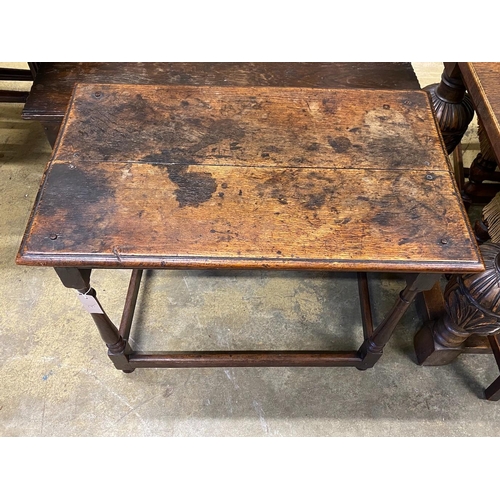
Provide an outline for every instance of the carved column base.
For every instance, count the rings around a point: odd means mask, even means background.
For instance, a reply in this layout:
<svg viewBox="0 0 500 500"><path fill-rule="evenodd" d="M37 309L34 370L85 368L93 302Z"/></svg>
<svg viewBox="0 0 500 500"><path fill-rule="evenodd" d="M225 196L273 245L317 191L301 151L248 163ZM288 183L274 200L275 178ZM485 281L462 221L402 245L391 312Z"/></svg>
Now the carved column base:
<svg viewBox="0 0 500 500"><path fill-rule="evenodd" d="M432 322L428 322L419 330L414 339L414 345L418 363L419 365L428 366L442 366L450 363L458 357L462 352L462 344L471 335L466 332L454 331L451 335L459 333L455 338L461 339L454 342L448 342L445 346L437 340L444 341L443 336L450 335L449 326L445 325L443 320L442 319Z"/></svg>

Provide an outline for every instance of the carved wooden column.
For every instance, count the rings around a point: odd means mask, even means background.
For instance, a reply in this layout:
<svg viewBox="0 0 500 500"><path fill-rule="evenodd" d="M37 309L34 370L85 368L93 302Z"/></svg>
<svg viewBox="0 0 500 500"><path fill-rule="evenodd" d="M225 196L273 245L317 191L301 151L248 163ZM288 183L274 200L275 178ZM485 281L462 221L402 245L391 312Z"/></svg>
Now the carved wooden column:
<svg viewBox="0 0 500 500"><path fill-rule="evenodd" d="M468 94L461 78L459 69L456 63L446 63L441 79L440 84L433 84L428 86L423 89L430 94L432 106L434 110L445 144L448 154L451 154L455 148L460 142L470 123L474 115L474 110L471 98Z"/></svg>
<svg viewBox="0 0 500 500"><path fill-rule="evenodd" d="M481 336L496 335L500 333L500 244L486 243L480 247L486 270L480 273L457 276L452 277L446 286L444 294L445 304L445 312L437 321L426 323L415 337L415 348L418 361L420 365L443 365L449 363L461 354L463 345L467 338L474 334Z"/></svg>

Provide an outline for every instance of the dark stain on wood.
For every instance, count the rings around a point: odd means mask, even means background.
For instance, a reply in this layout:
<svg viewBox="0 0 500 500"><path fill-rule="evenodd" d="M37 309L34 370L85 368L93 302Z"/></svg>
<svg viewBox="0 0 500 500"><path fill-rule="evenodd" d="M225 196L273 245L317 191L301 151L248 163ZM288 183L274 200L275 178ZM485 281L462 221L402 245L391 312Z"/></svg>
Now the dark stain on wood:
<svg viewBox="0 0 500 500"><path fill-rule="evenodd" d="M114 198L114 190L108 186L108 184L105 177L97 178L85 172L81 169L71 164L53 164L51 171L51 182L46 184L45 191L46 198L40 204L39 211L44 216L51 217L57 215L66 205L68 201L78 201L83 206L89 204L93 204L102 200L109 200Z"/></svg>
<svg viewBox="0 0 500 500"><path fill-rule="evenodd" d="M325 98L322 100L323 110L324 112L330 114L334 114L337 110L337 104L335 100L331 98Z"/></svg>
<svg viewBox="0 0 500 500"><path fill-rule="evenodd" d="M338 153L345 153L351 146L352 145L350 140L346 137L342 136L334 138L328 137L328 142L333 149Z"/></svg>
<svg viewBox="0 0 500 500"><path fill-rule="evenodd" d="M220 143L223 139L229 139L236 142L242 139L245 135L245 131L234 120L228 119L221 119L211 123L199 142L194 145L189 147L187 151L191 154L194 154L211 145Z"/></svg>
<svg viewBox="0 0 500 500"><path fill-rule="evenodd" d="M282 205L287 205L293 200L294 204L299 203L304 209L315 211L320 209L328 202L334 212L332 201L335 194L335 188L331 184L335 181L330 177L324 176L317 172L308 172L306 176L309 181L305 182L301 179L300 169L292 169L278 171L263 183L257 187L257 192L260 197L269 197L276 200Z"/></svg>
<svg viewBox="0 0 500 500"><path fill-rule="evenodd" d="M149 163L155 164L176 165L197 165L197 160L193 157L187 154L186 151L180 148L172 148L170 149L165 149L158 153L149 154L143 157L142 161Z"/></svg>
<svg viewBox="0 0 500 500"><path fill-rule="evenodd" d="M307 173L307 178L312 180L316 180L323 181L327 183L331 183L333 182L332 178L322 174L317 171L312 171Z"/></svg>
<svg viewBox="0 0 500 500"><path fill-rule="evenodd" d="M177 166L171 165L167 167L169 179L179 187L174 192L180 208L187 207L197 207L201 204L209 200L215 192L217 188L217 183L210 173L204 172L189 172L187 166Z"/></svg>
<svg viewBox="0 0 500 500"><path fill-rule="evenodd" d="M304 203L304 207L310 210L315 210L320 208L324 205L326 198L326 194L324 193L315 193L313 194L309 194L308 197L307 201Z"/></svg>
<svg viewBox="0 0 500 500"><path fill-rule="evenodd" d="M430 159L425 147L417 143L405 140L405 136L395 136L393 137L378 137L369 141L364 151L368 157L375 156L379 157L383 155L387 160L388 167L395 168L410 164L419 165L425 165Z"/></svg>
<svg viewBox="0 0 500 500"><path fill-rule="evenodd" d="M241 149L238 144L245 134L244 130L233 120L229 119L224 119L213 121L207 125L203 123L198 119L190 119L189 122L195 131L193 137L202 136L196 143L184 148L176 147L162 150L161 153L148 154L142 158L143 162L154 163L186 165L194 165L200 163L195 156L199 153L210 146L218 144L227 139L231 140L230 147L231 150Z"/></svg>
<svg viewBox="0 0 500 500"><path fill-rule="evenodd" d="M372 217L372 223L385 227L390 227L392 223L393 218L391 213L384 212L380 213L379 213Z"/></svg>

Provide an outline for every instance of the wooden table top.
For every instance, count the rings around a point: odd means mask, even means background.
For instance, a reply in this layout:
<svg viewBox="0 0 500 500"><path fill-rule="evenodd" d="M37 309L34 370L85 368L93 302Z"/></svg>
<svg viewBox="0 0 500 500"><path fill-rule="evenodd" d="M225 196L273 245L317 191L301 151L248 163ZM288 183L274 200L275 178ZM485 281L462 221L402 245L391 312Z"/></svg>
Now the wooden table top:
<svg viewBox="0 0 500 500"><path fill-rule="evenodd" d="M463 272L484 270L425 91L401 91L250 87L246 88L77 84L57 145L47 168L16 262L29 265L128 268L136 267L199 268L207 267L430 272Z"/></svg>
<svg viewBox="0 0 500 500"><path fill-rule="evenodd" d="M475 109L483 124L486 133L492 146L496 156L500 160L500 63L478 63L463 62L458 64L463 79L469 93L473 101Z"/></svg>

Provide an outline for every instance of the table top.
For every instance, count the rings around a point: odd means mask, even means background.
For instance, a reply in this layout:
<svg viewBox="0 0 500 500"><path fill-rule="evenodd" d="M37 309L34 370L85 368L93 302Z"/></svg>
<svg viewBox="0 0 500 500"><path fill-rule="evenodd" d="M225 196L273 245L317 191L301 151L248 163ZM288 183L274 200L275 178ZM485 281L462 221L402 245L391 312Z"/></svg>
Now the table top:
<svg viewBox="0 0 500 500"><path fill-rule="evenodd" d="M500 162L500 63L463 62L458 64L465 85L472 98L475 109L482 122L487 135L497 158Z"/></svg>
<svg viewBox="0 0 500 500"><path fill-rule="evenodd" d="M425 91L402 91L251 87L246 88L77 84L60 136L47 169L16 261L23 265L129 268L135 267L200 268L208 267L468 273L484 269Z"/></svg>
<svg viewBox="0 0 500 500"><path fill-rule="evenodd" d="M126 63L93 62L75 63L57 62L53 63L41 63L35 81L23 110L23 119L60 120L64 117L75 83L132 84L215 86L268 86L291 87L402 89L420 89L419 83L410 62L363 62L294 63L248 62L206 62L202 63L166 62Z"/></svg>

